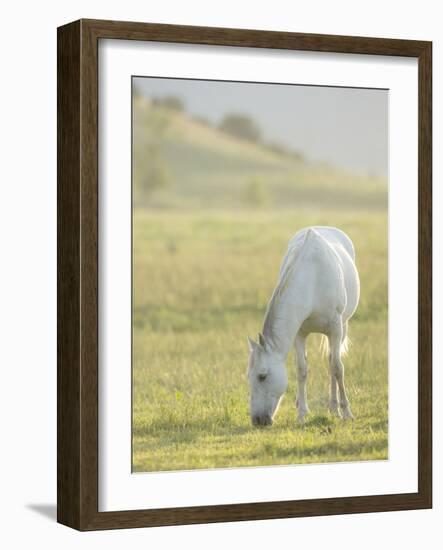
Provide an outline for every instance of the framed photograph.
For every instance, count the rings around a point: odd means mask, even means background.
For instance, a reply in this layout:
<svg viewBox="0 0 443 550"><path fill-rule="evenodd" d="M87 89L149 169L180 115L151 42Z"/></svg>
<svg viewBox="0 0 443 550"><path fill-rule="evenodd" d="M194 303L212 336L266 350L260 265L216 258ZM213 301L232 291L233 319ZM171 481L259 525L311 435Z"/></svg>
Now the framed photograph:
<svg viewBox="0 0 443 550"><path fill-rule="evenodd" d="M432 412L431 331L432 321L431 42L90 20L80 20L58 28L58 522L80 530L91 530L430 508L432 504Z"/></svg>

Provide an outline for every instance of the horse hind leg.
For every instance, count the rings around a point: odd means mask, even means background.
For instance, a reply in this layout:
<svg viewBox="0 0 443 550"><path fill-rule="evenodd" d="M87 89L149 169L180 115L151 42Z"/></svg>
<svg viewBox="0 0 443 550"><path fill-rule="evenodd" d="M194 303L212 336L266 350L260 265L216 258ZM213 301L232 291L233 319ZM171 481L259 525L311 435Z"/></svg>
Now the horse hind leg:
<svg viewBox="0 0 443 550"><path fill-rule="evenodd" d="M344 419L352 419L353 417L350 406L345 387L344 376L344 367L341 358L343 347L343 343L346 337L345 328L340 315L331 329L329 336L330 351L329 360L331 382L330 411L337 415L341 415L338 406L337 392L338 394L341 414Z"/></svg>
<svg viewBox="0 0 443 550"><path fill-rule="evenodd" d="M329 363L330 377L329 400L329 409L330 413L339 418L341 418L341 415L339 407L338 396L337 389L338 391L337 380L335 374L335 370L332 365L331 351L329 353Z"/></svg>

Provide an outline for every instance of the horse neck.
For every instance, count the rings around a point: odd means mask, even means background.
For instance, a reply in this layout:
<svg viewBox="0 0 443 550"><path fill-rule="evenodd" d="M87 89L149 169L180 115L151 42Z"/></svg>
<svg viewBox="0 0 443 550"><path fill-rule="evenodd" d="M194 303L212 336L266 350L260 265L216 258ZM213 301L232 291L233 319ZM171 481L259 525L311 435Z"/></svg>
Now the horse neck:
<svg viewBox="0 0 443 550"><path fill-rule="evenodd" d="M266 341L270 343L275 353L285 360L289 352L303 321L301 314L301 307L297 305L296 297L298 294L296 285L291 285L291 287L278 294L274 293L265 316L263 328L263 334Z"/></svg>

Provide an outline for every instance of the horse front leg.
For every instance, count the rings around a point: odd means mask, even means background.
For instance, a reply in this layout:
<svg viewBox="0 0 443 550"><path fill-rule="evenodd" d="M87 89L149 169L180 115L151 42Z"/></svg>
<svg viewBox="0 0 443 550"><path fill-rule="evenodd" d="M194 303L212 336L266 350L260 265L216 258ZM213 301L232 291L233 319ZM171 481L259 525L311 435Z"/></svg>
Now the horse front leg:
<svg viewBox="0 0 443 550"><path fill-rule="evenodd" d="M298 422L303 423L306 415L309 411L307 403L307 380L308 368L306 352L306 337L298 334L295 339L296 370L297 374L297 395L296 404L298 411Z"/></svg>

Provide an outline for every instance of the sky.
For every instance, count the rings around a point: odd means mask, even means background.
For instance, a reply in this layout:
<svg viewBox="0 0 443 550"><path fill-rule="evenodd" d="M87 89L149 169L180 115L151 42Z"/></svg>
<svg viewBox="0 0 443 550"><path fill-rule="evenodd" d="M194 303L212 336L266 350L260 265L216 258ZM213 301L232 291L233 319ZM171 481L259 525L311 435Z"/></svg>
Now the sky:
<svg viewBox="0 0 443 550"><path fill-rule="evenodd" d="M262 132L263 140L270 143L277 142L302 153L308 160L324 162L362 174L385 177L388 172L388 90L291 85L286 84L250 83L142 77L135 77L134 84L139 91L148 97L162 97L170 95L180 97L184 103L186 111L195 116L202 116L215 125L219 124L225 115L232 113L245 114L252 117Z"/></svg>

